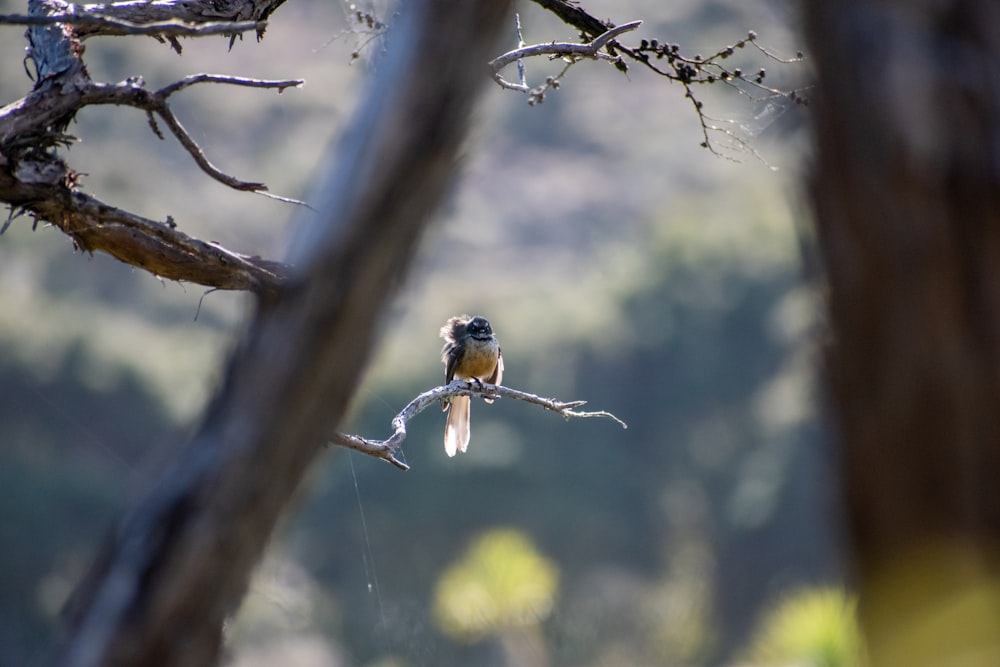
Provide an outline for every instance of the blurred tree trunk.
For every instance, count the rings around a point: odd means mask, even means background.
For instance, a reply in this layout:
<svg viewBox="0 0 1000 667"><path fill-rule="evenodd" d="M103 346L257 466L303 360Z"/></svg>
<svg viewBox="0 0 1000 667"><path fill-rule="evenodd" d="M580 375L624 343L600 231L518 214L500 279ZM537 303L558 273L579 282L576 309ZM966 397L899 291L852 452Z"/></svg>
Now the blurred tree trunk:
<svg viewBox="0 0 1000 667"><path fill-rule="evenodd" d="M307 469L339 424L378 334L388 302L405 273L423 229L452 180L476 92L488 80L486 64L502 30L510 27L510 3L427 0L405 3L373 85L343 141L321 167L313 203L317 214L303 214L292 257L296 271L273 298L264 300L229 363L224 382L192 442L122 522L90 576L76 594L55 664L81 666L204 666L219 659L224 619L237 607L254 566Z"/></svg>
<svg viewBox="0 0 1000 667"><path fill-rule="evenodd" d="M806 0L806 20L822 91L816 107L817 152L811 186L821 258L827 275L830 340L826 360L826 380L841 446L843 485L860 592L860 613L873 665L1000 665L1000 166L1000 4L992 0Z"/></svg>

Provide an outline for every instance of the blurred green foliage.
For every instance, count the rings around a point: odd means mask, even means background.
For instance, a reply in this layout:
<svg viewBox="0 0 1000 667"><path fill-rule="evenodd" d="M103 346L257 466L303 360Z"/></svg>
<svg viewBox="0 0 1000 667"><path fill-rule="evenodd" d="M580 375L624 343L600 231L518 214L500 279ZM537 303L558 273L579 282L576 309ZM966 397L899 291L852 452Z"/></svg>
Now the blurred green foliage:
<svg viewBox="0 0 1000 667"><path fill-rule="evenodd" d="M127 480L147 450L178 435L176 426L132 370L124 369L98 389L93 386L86 352L79 346L68 350L60 364L43 381L5 354L0 354L0 486L3 490L0 521L0 664L28 664L28 658L51 638L52 628L77 579L87 570L96 547L127 498Z"/></svg>
<svg viewBox="0 0 1000 667"><path fill-rule="evenodd" d="M804 667L859 667L863 662L862 640L857 621L855 600L843 590L834 588L805 588L790 593L768 610L755 634L748 652L748 664L760 667L781 667L787 665L800 665Z"/></svg>
<svg viewBox="0 0 1000 667"><path fill-rule="evenodd" d="M441 574L434 591L434 615L441 630L447 635L460 641L474 641L515 628L535 626L551 615L558 586L558 571L555 564L540 554L528 538L518 530L506 528L493 528L477 537L460 560L453 563Z"/></svg>

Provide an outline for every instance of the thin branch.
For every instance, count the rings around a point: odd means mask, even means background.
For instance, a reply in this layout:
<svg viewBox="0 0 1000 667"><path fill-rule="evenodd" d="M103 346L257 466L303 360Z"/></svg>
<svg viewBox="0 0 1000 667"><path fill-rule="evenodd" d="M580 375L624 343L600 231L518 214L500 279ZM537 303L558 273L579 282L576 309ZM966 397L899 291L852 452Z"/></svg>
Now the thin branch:
<svg viewBox="0 0 1000 667"><path fill-rule="evenodd" d="M61 13L48 15L26 15L10 14L0 15L0 25L24 25L28 26L69 25L94 29L100 29L100 34L120 36L131 35L150 35L164 37L192 37L241 34L250 31L263 32L267 26L267 21L211 22L198 24L184 21L159 21L141 24L125 20L90 14Z"/></svg>
<svg viewBox="0 0 1000 667"><path fill-rule="evenodd" d="M148 106L140 106L140 108L157 113L181 144L204 172L214 179L234 189L246 191L267 191L267 186L263 183L243 181L223 172L210 162L202 149L186 130L170 109L166 99L173 93L198 83L215 83L264 88L276 88L279 93L289 87L295 87L303 84L304 80L263 80L212 74L197 74L185 78L151 93L148 97L142 96L136 99L143 101L148 100Z"/></svg>
<svg viewBox="0 0 1000 667"><path fill-rule="evenodd" d="M515 27L518 43L518 49L523 48L526 44L523 37L519 13L515 13ZM519 81L519 85L525 88L527 87L525 66L524 66L523 60L517 60L517 65Z"/></svg>
<svg viewBox="0 0 1000 667"><path fill-rule="evenodd" d="M306 81L299 79L268 80L226 75L201 73L191 75L159 89L155 94L165 98L182 89L200 83L214 83L258 88L275 89L280 93L289 88L302 86Z"/></svg>
<svg viewBox="0 0 1000 667"><path fill-rule="evenodd" d="M336 434L331 440L332 444L346 447L387 461L404 470L410 467L394 455L407 436L407 422L431 405L455 396L465 396L495 399L505 397L535 404L561 415L566 419L575 418L609 418L627 430L627 424L612 413L605 411L576 411L587 402L581 400L565 402L498 385L480 384L460 380L456 380L448 384L423 392L413 399L391 421L393 434L386 440L375 440L356 435Z"/></svg>
<svg viewBox="0 0 1000 667"><path fill-rule="evenodd" d="M528 92L527 86L523 84L515 84L507 81L500 75L500 71L508 65L524 58L546 55L557 57L569 56L575 58L601 58L609 60L617 60L617 58L601 51L619 35L635 30L641 25L643 21L635 21L607 30L587 44L556 42L520 47L491 60L489 64L494 73L494 78L502 87L523 92Z"/></svg>
<svg viewBox="0 0 1000 667"><path fill-rule="evenodd" d="M723 47L705 57L699 54L685 55L679 46L654 39L650 40L642 39L638 46L627 46L612 38L605 43L607 53L621 72L628 72L628 65L624 59L616 56L622 54L660 76L682 85L695 110L703 137L702 146L717 156L732 160L736 160L715 147L712 140L713 134L721 134L735 144L735 149L746 151L770 167L748 141L732 131L714 124L702 109L702 102L694 95L693 86L701 84L710 85L720 83L727 85L751 100L757 100L753 92L758 91L767 95L780 96L795 104L808 104L800 89L783 90L764 84L766 72L763 67L747 73L724 62L739 50L748 47L753 47L765 57L781 64L800 63L804 58L800 52L795 58L783 59L758 44L756 32L749 31L746 37ZM563 22L580 30L583 39L593 38L593 43L604 38L616 29L613 23L597 19L572 0L532 0L538 5L558 16ZM547 87L557 87L558 77L549 77L545 86L530 90L502 80L496 73L494 77L504 87L531 93L529 103L540 101Z"/></svg>
<svg viewBox="0 0 1000 667"><path fill-rule="evenodd" d="M558 42L546 43L522 47L508 52L490 61L489 65L496 71L500 70L519 59L541 55L565 56L570 55L595 58L599 56L598 52L617 36L623 33L637 29L643 21L635 21L609 30L586 44Z"/></svg>
<svg viewBox="0 0 1000 667"><path fill-rule="evenodd" d="M167 105L163 102L156 111L174 135L202 170L212 178L236 190L253 191L260 191L267 190L265 183L243 181L227 174L216 167L210 162L198 144L187 132Z"/></svg>

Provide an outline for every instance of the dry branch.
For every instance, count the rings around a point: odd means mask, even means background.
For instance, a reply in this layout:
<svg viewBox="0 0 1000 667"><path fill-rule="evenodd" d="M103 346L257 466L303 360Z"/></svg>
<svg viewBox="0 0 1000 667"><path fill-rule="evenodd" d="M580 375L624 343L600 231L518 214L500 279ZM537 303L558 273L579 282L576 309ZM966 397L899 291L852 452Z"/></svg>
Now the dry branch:
<svg viewBox="0 0 1000 667"><path fill-rule="evenodd" d="M374 440L360 436L337 433L331 440L332 444L349 448L387 461L404 470L410 467L394 455L407 436L407 422L431 405L455 396L465 396L485 398L509 398L535 404L552 411L566 418L608 418L627 429L627 424L613 414L605 411L582 412L575 410L587 403L581 400L565 402L552 398L546 398L504 386L455 380L449 384L423 392L410 401L391 421L393 434L385 440Z"/></svg>
<svg viewBox="0 0 1000 667"><path fill-rule="evenodd" d="M287 265L255 256L247 256L184 234L171 221L163 222L149 219L107 204L85 193L71 191L59 183L14 181L0 167L0 197L12 202L25 202L20 210L47 221L71 237L78 250L89 252L100 251L165 279L180 280L227 290L247 290L264 296L274 295L291 270ZM61 173L58 165L51 165L48 169L57 180Z"/></svg>
<svg viewBox="0 0 1000 667"><path fill-rule="evenodd" d="M154 91L147 90L140 76L117 83L94 82L84 66L78 36L94 14L74 13L100 10L99 15L114 14L113 20L154 21L145 25L162 25L162 12L169 7L187 20L211 18L214 27L223 16L204 2L121 3L78 8L56 0L32 0L25 22L29 25L30 55L35 64L37 84L29 95L0 109L0 200L10 205L11 217L22 214L53 225L71 237L76 247L88 252L103 251L122 261L165 278L196 283L218 289L250 290L262 295L273 295L289 271L284 264L238 253L188 236L176 228L172 221L159 222L110 205L78 190L78 174L50 149L74 141L64 130L82 108L97 105L129 106L147 113L151 129L162 139L157 119L165 125L205 174L231 188L262 193L267 189L263 183L238 179L215 166L182 125L168 104L170 96L193 85L207 83L282 90L304 83L297 79L275 81L209 74L193 75ZM230 3L233 16L257 20L280 3ZM82 17L74 32L57 20L67 16ZM97 23L103 26L105 18L98 17Z"/></svg>
<svg viewBox="0 0 1000 667"><path fill-rule="evenodd" d="M214 35L234 35L253 30L260 36L266 27L266 20L286 0L230 0L224 3L213 0L158 0L154 2L127 1L78 5L60 0L43 0L47 10L43 16L32 11L29 16L9 15L0 17L0 24L39 26L58 24L74 26L75 37L82 39L97 36L150 35L162 37L196 37Z"/></svg>
<svg viewBox="0 0 1000 667"><path fill-rule="evenodd" d="M143 24L135 23L125 20L91 14L66 13L41 16L10 14L0 15L0 25L48 26L53 25L71 25L84 34L79 37L102 35L147 35L165 37L195 37L219 35L230 36L251 31L262 33L268 24L264 21L212 22L198 24L174 20L155 21Z"/></svg>
<svg viewBox="0 0 1000 667"><path fill-rule="evenodd" d="M553 57L590 58L604 58L610 60L617 60L617 58L601 51L619 35L637 29L643 21L635 21L609 29L586 44L560 42L545 43L529 46L522 46L491 60L489 64L494 73L494 78L502 87L523 92L529 92L529 88L522 83L515 84L507 81L500 75L500 71L508 65L524 58L546 55Z"/></svg>
<svg viewBox="0 0 1000 667"><path fill-rule="evenodd" d="M203 74L192 76L156 91L145 91L140 81L132 80L116 84L97 83L78 73L71 80L75 85L58 88L47 82L28 97L0 111L0 198L15 210L51 224L72 237L78 249L89 251L103 251L122 261L165 278L190 282L220 289L250 290L260 294L274 293L288 271L281 263L243 255L186 235L171 224L155 221L103 202L76 189L76 174L62 159L36 148L45 141L54 142L62 137L58 129L63 120L88 105L130 106L159 116L204 172L233 189L259 191L266 189L265 184L238 180L214 166L172 113L167 101L170 95L196 83L220 83L282 90L303 83L299 80L269 81Z"/></svg>
<svg viewBox="0 0 1000 667"><path fill-rule="evenodd" d="M628 64L622 56L681 86L698 119L703 140L700 145L720 157L734 159L729 154L718 149L712 138L720 135L730 150L749 153L766 164L747 139L738 132L708 116L695 92L695 86L721 84L731 87L739 94L753 100L760 100L755 95L784 99L790 106L808 103L801 90L792 89L786 90L765 84L766 69L761 68L745 73L738 67L728 65L725 61L737 51L746 47L752 47L768 60L783 64L799 62L804 59L801 53L790 59L780 58L758 44L756 34L749 30L745 38L724 46L706 56L685 53L678 44L671 44L663 40L643 40L636 46L625 45L614 38L618 28L612 22L599 20L584 9L574 0L532 0L538 5L558 16L563 22L580 30L581 38L592 40L590 44L600 41L616 68L623 72L628 72ZM556 86L565 69L557 76L548 78L545 85L529 90L525 85L511 84L494 76L503 87L530 93L529 104L541 101L547 88ZM589 44L574 45L583 48Z"/></svg>

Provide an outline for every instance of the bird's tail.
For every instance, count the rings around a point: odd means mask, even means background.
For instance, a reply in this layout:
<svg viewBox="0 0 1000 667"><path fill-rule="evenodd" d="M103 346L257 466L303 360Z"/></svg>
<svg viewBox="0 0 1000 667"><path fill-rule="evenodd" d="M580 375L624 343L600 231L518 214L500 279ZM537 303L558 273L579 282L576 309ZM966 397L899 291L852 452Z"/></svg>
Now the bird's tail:
<svg viewBox="0 0 1000 667"><path fill-rule="evenodd" d="M470 398L466 396L457 396L452 399L444 433L444 444L447 455L452 458L458 452L466 452L470 438Z"/></svg>

